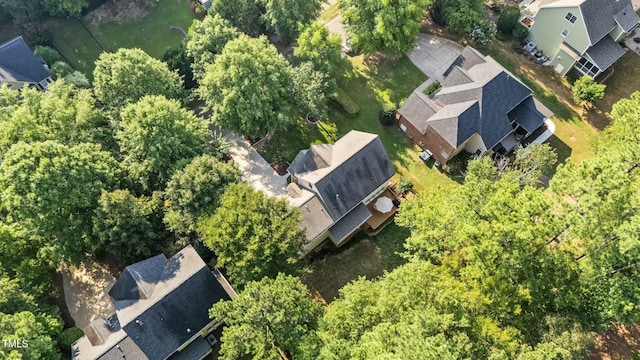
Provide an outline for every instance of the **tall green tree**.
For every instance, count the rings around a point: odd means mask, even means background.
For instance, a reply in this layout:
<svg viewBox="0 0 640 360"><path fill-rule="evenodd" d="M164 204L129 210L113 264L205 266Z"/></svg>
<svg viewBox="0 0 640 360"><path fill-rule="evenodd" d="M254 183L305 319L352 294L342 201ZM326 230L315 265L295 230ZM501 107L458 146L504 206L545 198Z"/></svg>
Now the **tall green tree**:
<svg viewBox="0 0 640 360"><path fill-rule="evenodd" d="M262 14L264 11L262 2L254 0L214 0L212 6L209 11L210 15L218 14L225 19L229 21L232 26L237 28L240 31L252 37L258 37L263 31L262 23L260 19Z"/></svg>
<svg viewBox="0 0 640 360"><path fill-rule="evenodd" d="M426 14L426 9L432 0L340 0L339 4L343 14L343 22L346 26L348 36L351 40L354 49L370 54L378 51L382 51L397 55L403 54L415 46L415 37L420 29L420 25Z"/></svg>
<svg viewBox="0 0 640 360"><path fill-rule="evenodd" d="M264 136L267 132L285 128L292 121L284 114L291 105L291 71L287 62L264 36L257 39L242 35L236 39L229 41L213 64L207 66L205 76L200 82L198 94L213 112L213 121L222 127L253 137Z"/></svg>
<svg viewBox="0 0 640 360"><path fill-rule="evenodd" d="M206 65L214 62L214 57L221 52L227 42L238 37L239 32L226 20L217 14L213 16L208 15L201 21L195 19L189 30L189 34L185 46L187 56L193 59L192 69L196 78L203 78Z"/></svg>
<svg viewBox="0 0 640 360"><path fill-rule="evenodd" d="M205 152L207 140L210 135L207 122L203 119L195 116L192 112L181 107L179 101L167 99L161 96L146 96L136 103L130 104L122 110L120 115L121 119L116 135L123 158L122 166L127 170L132 181L140 183L145 191L150 191L162 189L171 176L180 161L186 161Z"/></svg>
<svg viewBox="0 0 640 360"><path fill-rule="evenodd" d="M303 29L298 38L294 47L294 55L299 62L309 62L313 63L316 69L337 78L344 68L344 61L341 55L341 37L337 34L331 34L326 26L316 21L314 21Z"/></svg>
<svg viewBox="0 0 640 360"><path fill-rule="evenodd" d="M113 108L120 108L137 101L145 95L160 95L173 99L181 99L185 96L182 86L182 81L178 74L170 70L166 64L148 55L142 50L136 48L127 50L123 48L114 53L102 53L96 62L96 66L93 74L94 82L94 91L98 99L104 104Z"/></svg>
<svg viewBox="0 0 640 360"><path fill-rule="evenodd" d="M103 112L95 107L95 100L90 90L80 89L57 81L49 86L48 91L44 92L29 88L25 88L18 92L14 92L16 97L7 102L5 107L0 112L0 149L3 154L16 142L35 142L49 140L55 140L68 145L72 145L87 142L100 142L107 148L112 147L113 141L107 119Z"/></svg>
<svg viewBox="0 0 640 360"><path fill-rule="evenodd" d="M432 15L436 21L447 27L450 30L459 34L469 34L485 19L486 5L484 0L434 0L432 11Z"/></svg>
<svg viewBox="0 0 640 360"><path fill-rule="evenodd" d="M88 0L40 0L42 3L42 5L49 15L54 16L63 16L80 17L83 8L88 4Z"/></svg>
<svg viewBox="0 0 640 360"><path fill-rule="evenodd" d="M203 155L193 159L185 168L175 172L168 183L165 192L167 203L164 221L171 230L181 234L191 234L197 230L197 220L202 217L212 216L219 204L220 198L227 186L240 180L240 174L236 166L231 163L223 162L210 155Z"/></svg>
<svg viewBox="0 0 640 360"><path fill-rule="evenodd" d="M52 141L31 144L21 143L14 144L6 154L0 166L0 198L2 207L10 221L22 223L29 230L47 239L47 246L52 247L57 255L77 261L87 248L86 243L91 232L91 217L93 210L97 208L99 195L103 189L110 190L118 183L117 164L110 154L100 150L98 146L90 144L68 146Z"/></svg>
<svg viewBox="0 0 640 360"><path fill-rule="evenodd" d="M294 41L298 36L300 27L308 24L317 17L321 8L322 0L258 0L263 2L265 10L262 18L267 30L272 32L288 42Z"/></svg>
<svg viewBox="0 0 640 360"><path fill-rule="evenodd" d="M91 245L93 252L99 254L106 254L132 262L138 261L147 258L160 251L168 236L162 224L162 195L156 192L150 197L136 197L127 190L117 190L109 192L103 190L93 220L93 234Z"/></svg>
<svg viewBox="0 0 640 360"><path fill-rule="evenodd" d="M298 105L300 110L322 119L326 117L328 112L328 100L334 95L331 91L331 82L327 74L315 70L313 64L309 62L305 62L293 68L292 75L293 86Z"/></svg>
<svg viewBox="0 0 640 360"><path fill-rule="evenodd" d="M251 358L256 359L281 359L281 352L294 359L312 359L318 344L318 340L315 334L318 319L322 312L321 305L311 298L307 288L299 279L289 275L280 274L274 279L264 278L259 281L251 281L239 295L231 301L217 302L209 312L211 319L224 319L225 325L221 342L221 359Z"/></svg>
<svg viewBox="0 0 640 360"><path fill-rule="evenodd" d="M4 359L61 359L57 343L55 339L62 329L62 322L59 320L49 315L33 313L28 311L23 311L12 314L8 314L0 312L0 337L5 340L14 340L19 339L21 345L26 345L21 342L23 340L27 341L26 346L13 349L7 346L0 347L0 356Z"/></svg>
<svg viewBox="0 0 640 360"><path fill-rule="evenodd" d="M300 270L297 264L301 247L306 239L304 232L298 228L301 216L298 210L290 207L286 200L272 198L246 184L230 184L222 196L219 206L213 216L203 219L200 228L205 244L216 253L219 266L226 267L232 283L241 288L248 282L261 279L266 276L274 279L279 272L296 274Z"/></svg>

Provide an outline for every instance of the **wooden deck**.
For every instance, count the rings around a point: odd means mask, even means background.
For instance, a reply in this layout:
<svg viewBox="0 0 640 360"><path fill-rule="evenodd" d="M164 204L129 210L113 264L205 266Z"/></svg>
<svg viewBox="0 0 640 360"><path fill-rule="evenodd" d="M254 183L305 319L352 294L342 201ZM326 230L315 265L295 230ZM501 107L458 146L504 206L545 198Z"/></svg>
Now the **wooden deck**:
<svg viewBox="0 0 640 360"><path fill-rule="evenodd" d="M372 215L367 221L368 229L374 231L387 222L387 221L394 216L398 209L396 206L393 206L392 210L386 213L382 213L378 211L373 207L378 198L385 196L393 200L397 198L388 188L383 193L376 198L367 205L368 210L370 211Z"/></svg>

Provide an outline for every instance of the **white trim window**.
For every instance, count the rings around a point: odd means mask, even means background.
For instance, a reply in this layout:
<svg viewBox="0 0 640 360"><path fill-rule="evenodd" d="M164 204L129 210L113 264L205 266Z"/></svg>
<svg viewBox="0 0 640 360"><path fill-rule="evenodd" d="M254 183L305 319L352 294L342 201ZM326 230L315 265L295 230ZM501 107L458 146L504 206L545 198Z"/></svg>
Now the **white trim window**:
<svg viewBox="0 0 640 360"><path fill-rule="evenodd" d="M562 32L561 34L563 37L567 37L568 33L569 35L569 30L565 28Z"/></svg>
<svg viewBox="0 0 640 360"><path fill-rule="evenodd" d="M573 24L576 22L577 18L577 17L570 12L569 11L565 17L566 20Z"/></svg>

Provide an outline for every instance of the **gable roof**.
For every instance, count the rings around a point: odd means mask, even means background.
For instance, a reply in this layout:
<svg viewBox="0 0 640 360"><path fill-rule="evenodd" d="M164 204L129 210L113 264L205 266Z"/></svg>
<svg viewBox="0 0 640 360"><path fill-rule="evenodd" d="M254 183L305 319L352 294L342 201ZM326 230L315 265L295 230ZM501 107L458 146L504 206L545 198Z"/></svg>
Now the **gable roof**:
<svg viewBox="0 0 640 360"><path fill-rule="evenodd" d="M424 134L430 127L455 149L459 147L475 133L480 135L487 148L491 148L512 130L508 113L524 100L531 96L532 91L489 56L484 56L471 47L466 47L445 73L441 90L427 97L420 90L424 86L419 87L399 109L399 113Z"/></svg>
<svg viewBox="0 0 640 360"><path fill-rule="evenodd" d="M214 303L223 300L231 300L229 289L210 271L193 247L188 246L169 259L160 254L127 267L109 293L114 299L116 311L115 318L117 322L100 319L94 322L86 329L87 335L74 344L72 358L85 359L121 359L125 354L127 358L146 359L166 359L182 345L197 334L211 321L208 316L208 311Z"/></svg>
<svg viewBox="0 0 640 360"><path fill-rule="evenodd" d="M313 187L312 191L316 193L333 220L337 221L344 216L375 190L387 182L394 175L395 171L378 135L352 130L333 144L315 145L309 149L301 151L288 168L288 172L297 178L310 183Z"/></svg>
<svg viewBox="0 0 640 360"><path fill-rule="evenodd" d="M586 53L598 67L602 70L608 69L612 65L625 54L625 50L609 36L605 36L596 44L588 49Z"/></svg>
<svg viewBox="0 0 640 360"><path fill-rule="evenodd" d="M530 4L523 13L535 16L540 9L545 8L574 7L578 7L582 16L591 45L595 45L614 29L617 23L626 33L640 21L640 18L634 11L630 0L537 0Z"/></svg>
<svg viewBox="0 0 640 360"><path fill-rule="evenodd" d="M38 83L50 77L50 74L44 66L44 61L35 55L21 36L20 36L0 45L0 82L13 82Z"/></svg>

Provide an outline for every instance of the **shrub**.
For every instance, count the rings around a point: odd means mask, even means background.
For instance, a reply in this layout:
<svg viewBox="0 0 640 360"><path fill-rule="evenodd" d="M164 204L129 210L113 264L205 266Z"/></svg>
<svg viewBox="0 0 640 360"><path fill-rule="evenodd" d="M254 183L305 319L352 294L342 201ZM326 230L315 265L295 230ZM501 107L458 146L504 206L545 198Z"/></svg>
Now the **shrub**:
<svg viewBox="0 0 640 360"><path fill-rule="evenodd" d="M72 327L64 330L59 334L58 339L58 344L62 351L67 352L67 353L71 351L71 345L77 340L83 336L84 334L82 330L76 327Z"/></svg>
<svg viewBox="0 0 640 360"><path fill-rule="evenodd" d="M359 105L351 99L351 98L342 88L338 88L335 95L334 100L339 104L341 108L351 116L355 116L359 113L360 109Z"/></svg>
<svg viewBox="0 0 640 360"><path fill-rule="evenodd" d="M527 37L528 35L528 28L522 25L518 24L514 27L514 28L512 32L512 38L519 44L523 43Z"/></svg>
<svg viewBox="0 0 640 360"><path fill-rule="evenodd" d="M430 95L442 87L441 83L437 81L436 81L425 88L423 92L426 95Z"/></svg>
<svg viewBox="0 0 640 360"><path fill-rule="evenodd" d="M573 98L576 104L580 104L590 106L594 102L603 98L605 94L606 85L596 83L594 79L590 77L585 75L583 76L574 83L573 90Z"/></svg>
<svg viewBox="0 0 640 360"><path fill-rule="evenodd" d="M43 58L47 64L47 65L51 66L55 63L62 60L60 53L54 49L48 46L37 45L34 50L34 54Z"/></svg>
<svg viewBox="0 0 640 360"><path fill-rule="evenodd" d="M68 84L73 85L80 88L89 88L91 85L87 77L82 73L78 71L74 71L64 77L64 82Z"/></svg>
<svg viewBox="0 0 640 360"><path fill-rule="evenodd" d="M470 34L470 37L473 42L483 45L486 45L492 42L495 37L496 33L496 27L495 23L487 20L482 20L484 21L480 21Z"/></svg>
<svg viewBox="0 0 640 360"><path fill-rule="evenodd" d="M50 69L51 75L54 80L64 78L68 75L72 73L73 73L74 70L70 65L63 61L58 61L51 65Z"/></svg>
<svg viewBox="0 0 640 360"><path fill-rule="evenodd" d="M409 192L413 189L414 185L408 178L404 177L400 177L396 185L396 189L399 193L403 194L407 194Z"/></svg>
<svg viewBox="0 0 640 360"><path fill-rule="evenodd" d="M396 119L396 115L397 109L395 105L390 103L385 103L387 104L384 104L382 109L379 110L378 115L378 120L381 124L386 125L392 125Z"/></svg>
<svg viewBox="0 0 640 360"><path fill-rule="evenodd" d="M497 21L497 29L500 33L508 36L511 35L518 24L518 21L520 17L520 10L518 6L514 5L505 8L499 17Z"/></svg>

